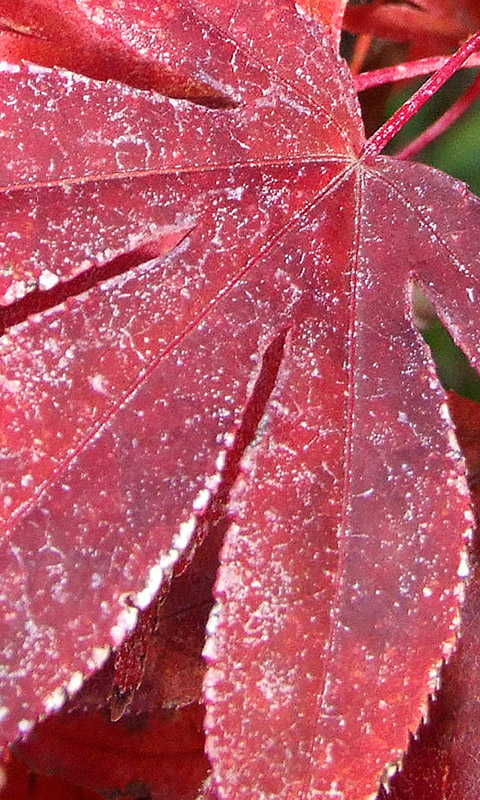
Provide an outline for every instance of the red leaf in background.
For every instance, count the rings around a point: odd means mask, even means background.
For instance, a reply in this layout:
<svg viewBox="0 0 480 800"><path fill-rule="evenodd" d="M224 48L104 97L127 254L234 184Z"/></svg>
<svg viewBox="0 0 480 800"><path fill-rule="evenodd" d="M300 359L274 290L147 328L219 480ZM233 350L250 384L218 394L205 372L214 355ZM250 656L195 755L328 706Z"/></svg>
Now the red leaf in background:
<svg viewBox="0 0 480 800"><path fill-rule="evenodd" d="M260 421L251 446L246 450L230 508L236 514L224 546L207 648L207 745L219 798L371 797L385 768L402 753L435 685L441 656L449 655L458 625L460 577L465 575L464 532L472 520L465 483L444 399L427 350L412 323L410 289L420 282L474 365L479 365L477 234L480 206L461 183L417 165L361 154L365 143L349 71L338 59L334 45L316 22L309 20L291 2L157 4L152 0L104 3L76 2L61 13L67 18L58 51L66 58L79 13L80 41L87 55L74 61L91 74L96 42L114 43L121 53L117 83L27 65L5 67L2 74L3 261L8 280L2 342L3 502L7 514L3 548L1 705L5 741L27 731L32 721L62 704L65 684L71 693L136 622L133 603L145 608L179 563L186 563L202 532L202 521L228 480L225 465L234 448L245 449L242 424L249 408L256 405ZM155 87L186 96L197 104L131 88L144 62L160 64L169 81ZM51 36L56 3L26 3L21 8L30 21L8 20L10 31L33 24L27 14L41 7ZM113 77L106 54L94 78ZM47 291L27 294L32 282Z"/></svg>
<svg viewBox="0 0 480 800"><path fill-rule="evenodd" d="M419 58L426 55L449 52L457 47L460 43L477 29L480 24L480 8L477 0L415 0L415 2L397 2L393 0L375 0L367 5L347 6L344 20L346 29L354 33L368 33L380 38L411 42L410 58Z"/></svg>
<svg viewBox="0 0 480 800"><path fill-rule="evenodd" d="M35 728L26 747L20 749L22 759L37 772L58 777L53 785L59 785L58 800L74 800L79 789L98 792L99 796L143 798L168 798L172 800L194 800L208 772L208 762L204 753L203 708L197 703L178 710L159 709L149 714L126 715L117 724L112 724L104 713L95 711L54 714ZM13 773L12 787L6 786L5 800L23 800L17 776ZM27 792L24 800L31 799Z"/></svg>
<svg viewBox="0 0 480 800"><path fill-rule="evenodd" d="M8 765L8 777L6 786L2 791L2 800L100 800L101 796L95 792L89 792L73 785L64 779L54 776L39 776L32 773L26 765L17 759L14 755L10 755ZM123 800L131 800L124 796Z"/></svg>

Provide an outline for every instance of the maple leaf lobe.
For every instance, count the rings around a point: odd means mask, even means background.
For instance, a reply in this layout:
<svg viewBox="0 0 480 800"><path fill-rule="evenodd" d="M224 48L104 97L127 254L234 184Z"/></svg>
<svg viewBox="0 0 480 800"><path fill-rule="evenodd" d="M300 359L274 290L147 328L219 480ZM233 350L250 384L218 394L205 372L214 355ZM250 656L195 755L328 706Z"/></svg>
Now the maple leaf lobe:
<svg viewBox="0 0 480 800"><path fill-rule="evenodd" d="M287 3L191 4L155 8L164 38L152 24L151 2L108 7L96 23L136 48L146 45L174 71L219 87L238 102L234 109L209 109L54 70L24 68L4 73L3 92L17 91L17 111L2 110L4 126L17 132L1 168L9 194L4 223L35 255L34 264L69 282L78 262L86 271L157 238L162 255L76 295L13 328L3 337L9 445L4 461L12 522L2 546L10 595L2 598L11 622L4 637L26 653L19 672L13 655L5 690L6 736L15 737L20 714L37 715L73 671L85 673L93 646L119 643L136 616L121 601L134 594L143 606L195 539L198 520L221 481L221 472L270 345L288 330L274 389L231 501L238 520L227 536L207 654L212 663L206 682L208 748L221 797L311 797L330 791L363 798L372 792L385 764L398 756L424 708L436 666L455 638L459 565L469 500L454 457L446 452L451 423L430 410L444 401L429 358L411 322L408 295L412 280L421 280L477 364L476 321L470 294L478 290L471 232L478 224L478 204L445 176L385 159L357 161L364 142L353 85L327 36ZM23 142L27 148L13 185L11 164ZM81 221L72 240L69 223L73 200ZM265 725L265 713L276 713L277 739ZM74 120L86 150L79 151L72 134ZM366 753L361 769L351 761L360 746ZM79 607L77 598L88 592L89 608ZM462 199L462 221L450 219ZM23 698L11 697L12 676ZM31 126L33 108L43 122ZM36 223L23 232L25 216Z"/></svg>

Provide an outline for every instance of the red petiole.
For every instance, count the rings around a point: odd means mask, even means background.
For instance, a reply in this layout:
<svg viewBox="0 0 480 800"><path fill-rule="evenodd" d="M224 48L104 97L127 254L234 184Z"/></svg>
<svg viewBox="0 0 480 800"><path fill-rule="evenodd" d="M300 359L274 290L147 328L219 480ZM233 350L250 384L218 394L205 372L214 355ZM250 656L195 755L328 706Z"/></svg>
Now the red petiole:
<svg viewBox="0 0 480 800"><path fill-rule="evenodd" d="M480 48L480 30L473 34L448 60L444 65L421 86L419 90L396 111L389 120L376 131L366 143L363 152L363 156L371 156L380 154L385 147L415 114L420 110L469 58L475 52Z"/></svg>

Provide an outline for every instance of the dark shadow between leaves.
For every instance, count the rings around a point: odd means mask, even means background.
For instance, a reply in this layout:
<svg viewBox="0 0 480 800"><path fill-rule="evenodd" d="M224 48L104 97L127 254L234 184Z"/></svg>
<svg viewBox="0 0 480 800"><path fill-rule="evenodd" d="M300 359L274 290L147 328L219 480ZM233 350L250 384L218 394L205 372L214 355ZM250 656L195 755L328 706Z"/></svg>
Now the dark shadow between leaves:
<svg viewBox="0 0 480 800"><path fill-rule="evenodd" d="M415 283L412 288L412 312L414 324L429 347L435 364L438 377L444 389L448 391L452 390L461 396L480 403L480 377L477 371L472 367L463 351L457 346L449 332L443 324L437 314L434 307L419 283Z"/></svg>
<svg viewBox="0 0 480 800"><path fill-rule="evenodd" d="M167 239L151 240L143 243L133 250L122 254L101 265L94 265L69 280L61 281L50 289L45 290L35 289L20 299L6 306L0 306L0 336L4 334L12 327L26 321L31 316L55 308L69 299L79 296L101 283L125 273L163 255L171 249L179 244L189 235L191 228L177 234L174 242Z"/></svg>
<svg viewBox="0 0 480 800"><path fill-rule="evenodd" d="M193 546L175 566L170 591L164 586L154 602L158 607L157 619L151 633L154 637L160 630L163 643L176 636L175 629L181 625L181 616L185 617L188 632L195 628L198 632L197 639L185 637L184 645L195 669L195 662L202 664L198 677L203 678L203 668L202 653L204 642L204 632L213 602L213 589L219 565L219 555L225 534L232 521L228 511L230 493L241 469L241 458L255 436L276 382L283 357L287 331L282 331L270 344L263 355L261 369L232 446L227 455L220 485L199 521ZM146 683L153 685L152 666L138 638L146 637L141 631L143 620L151 615L151 606L140 613L136 628L113 657L113 689L110 694L110 716L113 721L118 721L133 702L135 693L141 681L143 691ZM138 676L135 684L124 680L122 674ZM137 669L128 663L130 654L133 660L139 660ZM156 659L155 672L162 668L161 659ZM195 609L194 619L187 618L187 612ZM173 619L174 630L169 631L169 621ZM202 687L199 682L198 691L200 697ZM160 702L169 702L165 696Z"/></svg>

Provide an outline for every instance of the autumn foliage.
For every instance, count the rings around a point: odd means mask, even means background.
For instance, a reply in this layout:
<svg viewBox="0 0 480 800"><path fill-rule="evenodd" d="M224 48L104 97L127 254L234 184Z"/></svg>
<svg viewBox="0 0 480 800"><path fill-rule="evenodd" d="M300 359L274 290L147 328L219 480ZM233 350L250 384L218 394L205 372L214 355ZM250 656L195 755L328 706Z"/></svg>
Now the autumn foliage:
<svg viewBox="0 0 480 800"><path fill-rule="evenodd" d="M418 322L419 291L476 369L480 366L479 202L460 181L419 163L382 154L384 147L422 100L417 98L367 141L354 79L339 51L342 29L358 36L343 43L360 68L375 37L405 45L404 58L444 60L460 46L437 85L477 47L463 44L480 23L477 2L356 3L282 0L0 0L0 355L1 463L0 730L5 776L2 800L96 800L100 797L177 800L474 800L479 794L478 572L474 526L478 505L480 406L442 387Z"/></svg>

